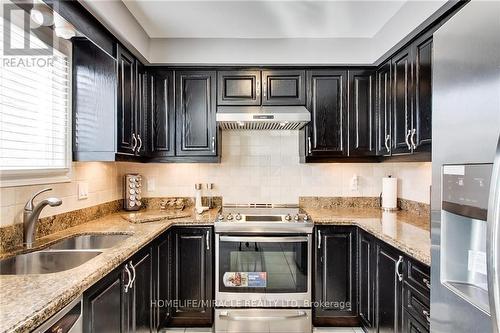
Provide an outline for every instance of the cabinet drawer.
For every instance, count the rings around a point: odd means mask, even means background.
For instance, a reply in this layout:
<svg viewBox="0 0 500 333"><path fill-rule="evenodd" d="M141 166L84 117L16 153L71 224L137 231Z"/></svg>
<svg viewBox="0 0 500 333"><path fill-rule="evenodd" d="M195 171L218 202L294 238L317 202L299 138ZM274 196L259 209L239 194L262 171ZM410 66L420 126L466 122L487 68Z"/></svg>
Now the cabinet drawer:
<svg viewBox="0 0 500 333"><path fill-rule="evenodd" d="M420 322L420 324L426 327L429 327L429 323L428 319L430 315L430 305L429 298L425 296L407 283L405 283L403 289L403 308L416 319Z"/></svg>
<svg viewBox="0 0 500 333"><path fill-rule="evenodd" d="M430 298L430 271L429 267L422 264L418 263L411 259L408 258L405 273L405 279L410 285L418 290L428 298Z"/></svg>
<svg viewBox="0 0 500 333"><path fill-rule="evenodd" d="M427 333L429 332L429 328L420 324L417 320L410 315L407 311L403 311L402 317L403 321L403 332L406 333Z"/></svg>

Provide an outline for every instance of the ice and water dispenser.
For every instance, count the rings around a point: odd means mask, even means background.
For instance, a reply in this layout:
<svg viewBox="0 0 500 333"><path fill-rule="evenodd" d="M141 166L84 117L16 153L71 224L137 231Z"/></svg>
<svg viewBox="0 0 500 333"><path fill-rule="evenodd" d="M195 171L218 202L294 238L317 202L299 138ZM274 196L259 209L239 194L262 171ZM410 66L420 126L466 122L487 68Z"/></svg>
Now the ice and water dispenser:
<svg viewBox="0 0 500 333"><path fill-rule="evenodd" d="M442 200L441 221L442 225L441 232L441 283L459 296L483 311L489 313L488 289L487 284L487 212L490 182L492 170L492 164L467 164L465 165L444 165L442 171Z"/></svg>

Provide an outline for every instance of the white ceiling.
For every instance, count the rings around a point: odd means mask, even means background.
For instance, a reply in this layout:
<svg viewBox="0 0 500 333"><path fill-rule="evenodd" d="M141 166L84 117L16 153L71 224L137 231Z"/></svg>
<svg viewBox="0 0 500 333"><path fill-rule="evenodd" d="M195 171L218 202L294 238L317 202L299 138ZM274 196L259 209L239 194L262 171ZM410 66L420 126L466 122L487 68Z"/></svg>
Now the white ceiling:
<svg viewBox="0 0 500 333"><path fill-rule="evenodd" d="M393 16L397 14L407 1L403 0L379 1L312 1L210 1L132 0L123 0L126 6L151 38L373 38Z"/></svg>

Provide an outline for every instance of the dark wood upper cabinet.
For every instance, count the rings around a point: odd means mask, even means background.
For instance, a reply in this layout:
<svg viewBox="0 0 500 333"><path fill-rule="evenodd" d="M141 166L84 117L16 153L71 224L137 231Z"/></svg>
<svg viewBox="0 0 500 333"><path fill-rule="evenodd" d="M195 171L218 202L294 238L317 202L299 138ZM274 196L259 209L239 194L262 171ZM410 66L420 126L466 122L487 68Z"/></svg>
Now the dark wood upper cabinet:
<svg viewBox="0 0 500 333"><path fill-rule="evenodd" d="M311 122L307 125L306 132L306 155L311 156L343 156L347 154L347 136L346 132L347 126L347 108L346 104L347 86L347 72L343 70L316 70L307 72L308 91L307 94L307 107L311 114Z"/></svg>
<svg viewBox="0 0 500 333"><path fill-rule="evenodd" d="M136 69L135 58L126 50L119 46L117 54L118 70L117 110L118 130L118 144L117 151L121 153L134 154L137 143L135 135L135 95Z"/></svg>
<svg viewBox="0 0 500 333"><path fill-rule="evenodd" d="M355 227L318 227L316 231L315 257L314 302L321 302L321 306L313 308L313 324L320 326L329 325L343 326L358 325L357 312L357 245L356 236L357 232Z"/></svg>
<svg viewBox="0 0 500 333"><path fill-rule="evenodd" d="M377 114L377 129L376 133L377 137L376 139L377 145L377 154L383 156L390 156L392 147L392 115L391 111L392 107L392 88L391 61L389 60L378 69L376 74Z"/></svg>
<svg viewBox="0 0 500 333"><path fill-rule="evenodd" d="M412 59L411 47L407 47L401 51L392 58L393 93L392 108L392 155L408 154L412 153L412 147L410 141L412 118L412 98L413 100L412 86L413 82Z"/></svg>
<svg viewBox="0 0 500 333"><path fill-rule="evenodd" d="M306 100L305 87L306 83L305 80L306 76L304 70L264 70L262 73L262 105L306 105Z"/></svg>
<svg viewBox="0 0 500 333"><path fill-rule="evenodd" d="M371 70L349 70L348 75L349 89L348 93L349 97L348 113L349 131L348 129L349 147L349 156L376 156L375 133L375 73Z"/></svg>
<svg viewBox="0 0 500 333"><path fill-rule="evenodd" d="M147 155L148 151L147 132L147 102L148 98L147 79L146 67L136 61L136 90L135 94L136 98L135 109L135 133L137 142L136 155L143 156Z"/></svg>
<svg viewBox="0 0 500 333"><path fill-rule="evenodd" d="M378 332L396 333L400 332L402 307L402 280L398 277L397 270L402 276L403 272L403 258L401 254L389 247L379 243L376 250L376 264L377 266L375 290L376 298L376 313Z"/></svg>
<svg viewBox="0 0 500 333"><path fill-rule="evenodd" d="M175 120L174 97L174 80L173 71L169 70L153 70L150 72L148 81L149 87L148 118L149 148L151 157L166 157L175 155Z"/></svg>
<svg viewBox="0 0 500 333"><path fill-rule="evenodd" d="M261 104L261 71L245 70L238 70L234 71L217 71L217 105L244 105L249 106Z"/></svg>
<svg viewBox="0 0 500 333"><path fill-rule="evenodd" d="M413 55L414 63L414 93L415 99L412 130L410 140L414 151L430 151L432 139L432 45L433 47L432 35L426 34L415 41L413 48L414 56Z"/></svg>
<svg viewBox="0 0 500 333"><path fill-rule="evenodd" d="M213 308L205 304L198 306L189 301L195 300L208 302L212 300L214 296L213 283L213 235L211 227L180 227L172 230L171 239L171 254L170 271L171 277L170 294L174 304L168 325L175 326L193 327L198 326L211 326L213 322Z"/></svg>
<svg viewBox="0 0 500 333"><path fill-rule="evenodd" d="M360 231L358 235L359 240L358 247L358 280L358 297L359 315L363 325L369 332L375 332L375 309L374 302L375 290L374 286L376 269L375 256L375 239L364 231Z"/></svg>
<svg viewBox="0 0 500 333"><path fill-rule="evenodd" d="M218 148L217 143L216 105L216 71L178 71L175 76L176 84L176 156L216 156Z"/></svg>
<svg viewBox="0 0 500 333"><path fill-rule="evenodd" d="M86 38L73 39L72 80L73 95L72 99L73 107L73 161L114 161L116 150L116 113L115 109L117 85L116 78L116 60Z"/></svg>

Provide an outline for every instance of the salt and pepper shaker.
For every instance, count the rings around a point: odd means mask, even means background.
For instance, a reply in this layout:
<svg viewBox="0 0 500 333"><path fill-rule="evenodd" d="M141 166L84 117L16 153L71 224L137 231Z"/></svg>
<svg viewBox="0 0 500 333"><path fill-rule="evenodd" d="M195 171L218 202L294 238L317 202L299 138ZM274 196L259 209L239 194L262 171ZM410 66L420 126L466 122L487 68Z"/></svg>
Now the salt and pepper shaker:
<svg viewBox="0 0 500 333"><path fill-rule="evenodd" d="M212 191L214 188L214 184L212 183L207 183L206 186L207 191L208 205L209 209L213 207L212 196Z"/></svg>
<svg viewBox="0 0 500 333"><path fill-rule="evenodd" d="M209 207L203 206L202 203L202 184L200 183L196 183L195 186L195 209L198 214L202 214L205 211L209 209Z"/></svg>

